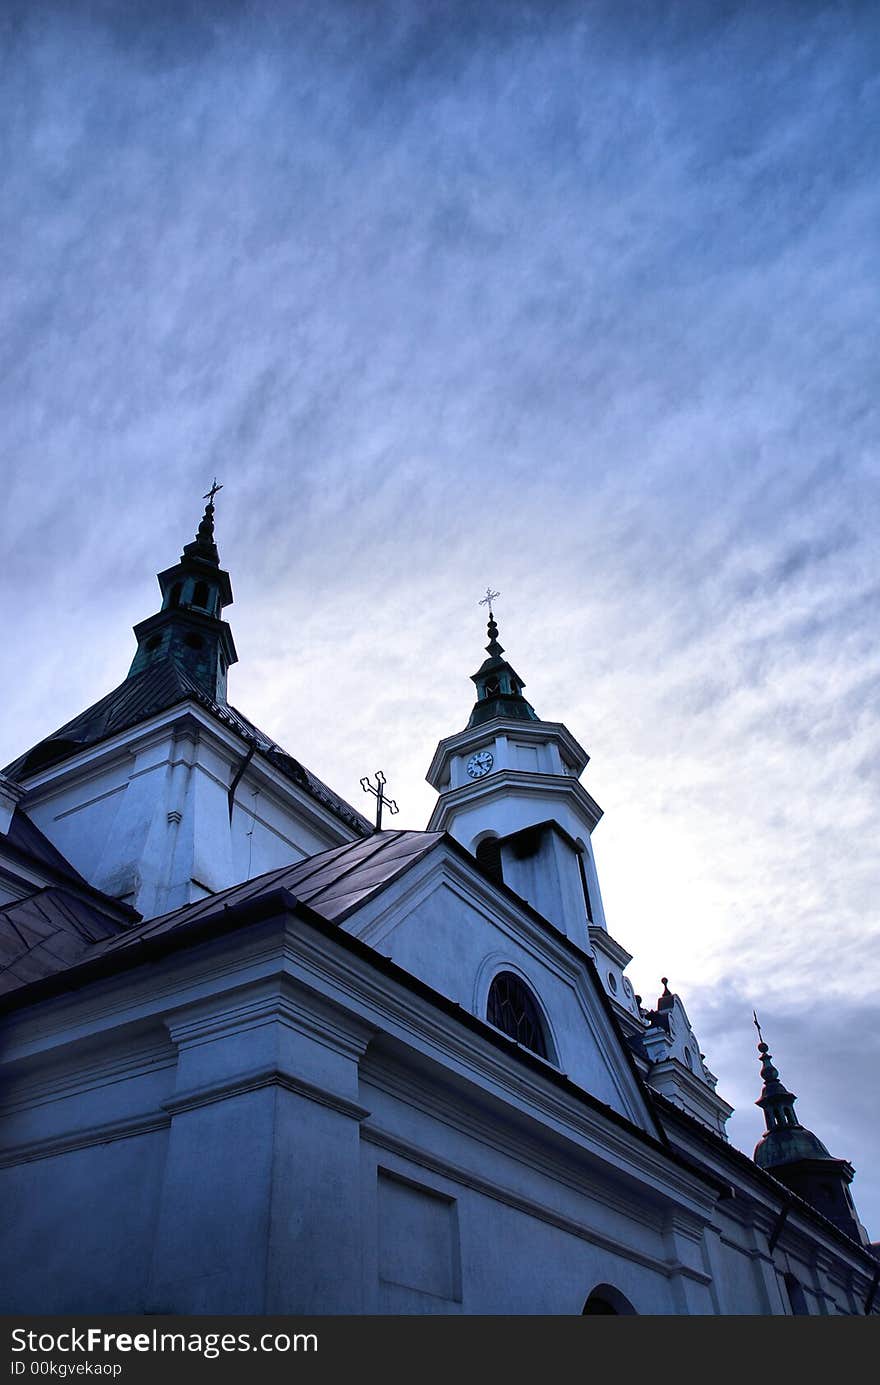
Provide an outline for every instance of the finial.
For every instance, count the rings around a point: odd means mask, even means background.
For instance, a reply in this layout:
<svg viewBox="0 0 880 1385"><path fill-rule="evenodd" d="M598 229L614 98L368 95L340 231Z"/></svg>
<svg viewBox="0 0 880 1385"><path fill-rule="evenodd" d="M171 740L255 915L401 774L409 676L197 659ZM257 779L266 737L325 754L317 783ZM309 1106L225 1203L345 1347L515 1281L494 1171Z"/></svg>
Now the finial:
<svg viewBox="0 0 880 1385"><path fill-rule="evenodd" d="M184 547L184 556L197 557L214 565L219 565L219 558L214 535L214 496L223 487L215 478L210 489L203 497L207 502L204 513L198 526L197 533L194 541Z"/></svg>
<svg viewBox="0 0 880 1385"><path fill-rule="evenodd" d="M217 482L216 476L209 491L202 497L208 501L197 531L197 543L213 548L215 542L214 533L214 496L223 486Z"/></svg>
<svg viewBox="0 0 880 1385"><path fill-rule="evenodd" d="M763 1037L759 1021L757 1015L756 1010L753 1010L753 1022L758 1033L759 1043L758 1045L759 1051L763 1053L768 1051L768 1045L763 1041Z"/></svg>
<svg viewBox="0 0 880 1385"><path fill-rule="evenodd" d="M500 596L502 593L493 590L487 586L486 593L484 597L479 601L478 605L487 605L489 614L490 622L494 621L492 604L493 600Z"/></svg>
<svg viewBox="0 0 880 1385"><path fill-rule="evenodd" d="M500 658L504 651L498 640L498 627L493 614L492 603L501 593L487 587L485 596L477 604L488 606L489 616L487 631L489 638L489 643L486 647L488 653L494 658Z"/></svg>
<svg viewBox="0 0 880 1385"><path fill-rule="evenodd" d="M658 1000L657 1005L658 1010L668 1010L674 1006L674 997L668 988L668 977L662 977L661 980L664 990Z"/></svg>
<svg viewBox="0 0 880 1385"><path fill-rule="evenodd" d="M757 1046L760 1057L762 1078L765 1084L765 1095L768 1090L768 1083L771 1089L774 1093L777 1089L785 1091L779 1079L779 1072L773 1063L768 1044L764 1041L756 1010L753 1010L753 1022L758 1034L759 1042Z"/></svg>

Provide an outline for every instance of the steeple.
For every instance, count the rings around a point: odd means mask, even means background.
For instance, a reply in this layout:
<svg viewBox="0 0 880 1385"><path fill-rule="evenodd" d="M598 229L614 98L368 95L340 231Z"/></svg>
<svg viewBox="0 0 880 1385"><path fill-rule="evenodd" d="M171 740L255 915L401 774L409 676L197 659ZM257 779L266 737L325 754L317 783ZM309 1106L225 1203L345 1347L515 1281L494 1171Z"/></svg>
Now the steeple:
<svg viewBox="0 0 880 1385"><path fill-rule="evenodd" d="M796 1098L784 1085L774 1064L767 1044L763 1039L756 1012L752 1014L759 1037L758 1050L760 1057L763 1086L761 1095L756 1103L764 1112L766 1131L755 1151L755 1161L763 1167L789 1161L795 1151L794 1158L808 1151L826 1159L832 1157L818 1139L800 1125L794 1110Z"/></svg>
<svg viewBox="0 0 880 1385"><path fill-rule="evenodd" d="M214 533L214 497L221 486L215 481L205 497L207 503L194 540L185 545L178 564L157 574L163 601L159 611L133 628L139 645L127 677L132 678L159 663L173 663L183 670L212 700L222 703L226 701L226 676L228 667L238 660L229 626L221 617L221 610L233 601L229 574L221 568Z"/></svg>
<svg viewBox="0 0 880 1385"><path fill-rule="evenodd" d="M794 1109L796 1097L783 1083L762 1034L757 1015L752 1013L759 1038L758 1048L763 1084L761 1095L756 1102L764 1113L766 1129L754 1152L754 1161L812 1205L841 1230L858 1241L866 1242L866 1234L858 1219L849 1188L855 1173L849 1161L834 1158L817 1136L800 1124Z"/></svg>
<svg viewBox="0 0 880 1385"><path fill-rule="evenodd" d="M498 640L498 626L490 605L487 630L489 641L485 649L489 656L471 678L477 687L478 699L471 713L468 723L468 729L481 725L495 717L501 717L519 720L538 721L537 713L522 695L524 684L508 661L503 658L504 650Z"/></svg>
<svg viewBox="0 0 880 1385"><path fill-rule="evenodd" d="M467 848L496 880L500 878L586 951L590 948L590 928L605 929L597 877L589 839L602 811L579 781L590 757L562 723L542 721L523 695L524 683L505 657L491 601L500 593L488 591L481 604L489 605L487 657L472 678L478 697L464 729L440 741L426 776L439 795L428 830L446 830Z"/></svg>

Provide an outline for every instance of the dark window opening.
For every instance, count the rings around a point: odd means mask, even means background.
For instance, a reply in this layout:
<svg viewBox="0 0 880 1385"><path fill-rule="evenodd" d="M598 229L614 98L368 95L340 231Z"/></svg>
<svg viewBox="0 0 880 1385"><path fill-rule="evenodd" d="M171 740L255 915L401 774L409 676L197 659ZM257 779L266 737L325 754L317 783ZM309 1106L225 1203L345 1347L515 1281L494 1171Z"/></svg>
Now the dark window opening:
<svg viewBox="0 0 880 1385"><path fill-rule="evenodd" d="M496 678L488 679L485 685L485 694L486 698L491 698L499 696L501 691L499 680Z"/></svg>
<svg viewBox="0 0 880 1385"><path fill-rule="evenodd" d="M537 1005L525 984L514 973L502 972L495 977L489 991L487 1014L489 1022L516 1041L545 1059L548 1058L547 1046Z"/></svg>
<svg viewBox="0 0 880 1385"><path fill-rule="evenodd" d="M590 894L589 884L587 876L583 851L578 851L578 860L586 912L588 922L592 923L594 919Z"/></svg>
<svg viewBox="0 0 880 1385"><path fill-rule="evenodd" d="M176 583L171 589L168 600L168 606L171 608L177 607L180 601L182 585L181 583Z"/></svg>
<svg viewBox="0 0 880 1385"><path fill-rule="evenodd" d="M503 883L503 870L501 852L501 846L498 838L488 837L479 842L475 851L476 861L499 883Z"/></svg>
<svg viewBox="0 0 880 1385"><path fill-rule="evenodd" d="M195 585L193 594L192 603L197 606L203 608L207 608L209 603L209 589L207 583L203 581L198 581Z"/></svg>
<svg viewBox="0 0 880 1385"><path fill-rule="evenodd" d="M190 648L197 650L202 650L204 643L202 637L194 633L187 633L184 638L184 643Z"/></svg>
<svg viewBox="0 0 880 1385"><path fill-rule="evenodd" d="M154 634L146 641L145 648L146 652L152 652L160 646L162 642L162 638L161 634Z"/></svg>
<svg viewBox="0 0 880 1385"><path fill-rule="evenodd" d="M509 843L515 857L521 860L534 856L539 852L544 830L543 825L537 825L522 830L511 836Z"/></svg>

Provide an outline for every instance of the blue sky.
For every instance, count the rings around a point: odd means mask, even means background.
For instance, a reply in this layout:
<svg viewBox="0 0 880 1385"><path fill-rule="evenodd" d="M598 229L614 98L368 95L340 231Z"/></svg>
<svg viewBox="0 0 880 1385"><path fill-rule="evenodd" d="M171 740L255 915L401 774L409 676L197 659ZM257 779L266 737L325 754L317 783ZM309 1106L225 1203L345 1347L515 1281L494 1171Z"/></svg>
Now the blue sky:
<svg viewBox="0 0 880 1385"><path fill-rule="evenodd" d="M682 996L722 1091L738 1108L730 1133L749 1150L760 1132L753 1004L806 1124L856 1166L855 1199L872 1235L880 1234L880 1140L871 1101L878 1067L878 519L877 321L880 315L876 133L880 119L880 16L871 4L235 3L10 3L0 19L0 244L0 466L3 472L3 763L119 683L134 651L129 627L156 608L155 576L193 534L211 476L219 475L218 539L235 588L232 701L360 807L359 776L383 767L406 826L423 827L434 799L423 778L437 739L464 726L485 638L480 592L498 587L501 638L540 716L565 722L594 756L584 781L607 812L594 838L610 929L632 952L635 988L653 999L662 973Z"/></svg>

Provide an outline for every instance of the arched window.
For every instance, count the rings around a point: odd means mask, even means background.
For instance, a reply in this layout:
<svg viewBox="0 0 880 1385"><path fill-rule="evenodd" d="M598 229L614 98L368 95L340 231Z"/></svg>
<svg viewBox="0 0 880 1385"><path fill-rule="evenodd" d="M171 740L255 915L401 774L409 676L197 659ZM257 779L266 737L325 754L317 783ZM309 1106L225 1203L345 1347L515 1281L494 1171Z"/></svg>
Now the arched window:
<svg viewBox="0 0 880 1385"><path fill-rule="evenodd" d="M198 581L195 585L193 593L192 603L201 608L207 608L209 601L209 589L207 583L203 581Z"/></svg>
<svg viewBox="0 0 880 1385"><path fill-rule="evenodd" d="M490 1023L516 1041L545 1059L550 1059L545 1030L536 1001L523 981L512 972L499 972L493 980L489 992L487 1007L487 1017Z"/></svg>
<svg viewBox="0 0 880 1385"><path fill-rule="evenodd" d="M593 1289L587 1299L582 1310L582 1315L637 1315L634 1307L620 1291L608 1284L600 1284Z"/></svg>
<svg viewBox="0 0 880 1385"><path fill-rule="evenodd" d="M478 863L499 883L503 883L503 873L500 842L498 838L489 836L478 843L475 849L475 856Z"/></svg>

